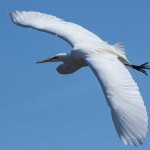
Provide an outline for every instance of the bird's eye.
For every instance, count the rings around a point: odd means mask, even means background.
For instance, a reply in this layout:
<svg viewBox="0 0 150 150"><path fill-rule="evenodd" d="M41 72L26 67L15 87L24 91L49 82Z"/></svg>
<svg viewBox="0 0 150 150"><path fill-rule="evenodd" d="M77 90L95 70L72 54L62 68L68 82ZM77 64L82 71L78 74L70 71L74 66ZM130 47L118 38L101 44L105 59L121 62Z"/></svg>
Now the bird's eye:
<svg viewBox="0 0 150 150"><path fill-rule="evenodd" d="M58 56L55 56L51 59L58 59Z"/></svg>

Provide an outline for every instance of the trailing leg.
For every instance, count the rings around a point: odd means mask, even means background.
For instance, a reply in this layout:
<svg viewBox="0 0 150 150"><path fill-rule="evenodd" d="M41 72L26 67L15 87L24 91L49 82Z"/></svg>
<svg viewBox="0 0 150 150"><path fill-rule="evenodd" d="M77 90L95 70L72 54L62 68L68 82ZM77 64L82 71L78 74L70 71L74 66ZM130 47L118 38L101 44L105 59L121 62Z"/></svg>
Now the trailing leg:
<svg viewBox="0 0 150 150"><path fill-rule="evenodd" d="M150 66L147 64L150 62L147 62L138 66L136 65L134 65L130 64L132 65L126 64L124 65L131 67L132 67L132 68L141 72L145 74L146 75L148 75L146 71L147 68L147 70L150 69Z"/></svg>

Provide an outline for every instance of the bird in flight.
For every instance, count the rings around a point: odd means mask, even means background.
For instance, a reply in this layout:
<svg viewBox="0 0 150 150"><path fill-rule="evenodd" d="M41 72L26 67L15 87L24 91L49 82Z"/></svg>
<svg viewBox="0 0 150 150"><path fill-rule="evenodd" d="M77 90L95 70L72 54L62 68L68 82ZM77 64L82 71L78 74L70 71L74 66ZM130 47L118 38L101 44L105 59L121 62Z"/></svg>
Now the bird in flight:
<svg viewBox="0 0 150 150"><path fill-rule="evenodd" d="M118 43L114 45L111 45L104 41L93 33L84 28L79 25L69 22L64 21L54 16L38 12L28 11L30 12L23 11L21 12L17 11L15 12L11 12L9 15L13 23L22 27L28 27L55 35L63 39L71 45L72 49L70 53L64 53L58 54L50 58L45 59L37 62L37 63L52 62L64 62L57 67L57 71L62 74L69 74L74 72L78 70L83 67L89 66L97 78L100 83L108 104L111 110L112 119L114 123L115 128L119 137L124 144L132 145L137 146L138 144L142 144L146 136L148 123L148 118L146 108L144 104L143 100L138 87L126 67L127 66L139 71L147 75L146 69L150 69L147 63L137 66L130 63L125 54L125 50L122 44Z"/></svg>

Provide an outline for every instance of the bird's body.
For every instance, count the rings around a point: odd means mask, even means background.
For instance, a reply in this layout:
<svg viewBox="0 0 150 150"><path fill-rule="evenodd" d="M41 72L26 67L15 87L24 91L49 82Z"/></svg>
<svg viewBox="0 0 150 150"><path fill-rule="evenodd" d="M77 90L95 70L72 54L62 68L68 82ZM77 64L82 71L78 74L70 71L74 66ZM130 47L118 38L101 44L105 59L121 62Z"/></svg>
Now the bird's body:
<svg viewBox="0 0 150 150"><path fill-rule="evenodd" d="M26 27L30 27L41 31L50 33L58 36L68 42L72 47L70 54L64 53L56 55L55 56L38 62L38 63L49 62L54 62L61 61L64 63L57 67L57 71L62 74L67 74L72 73L85 66L89 66L93 72L96 76L101 85L106 98L108 104L111 110L112 118L114 122L115 127L119 137L125 144L134 145L142 144L147 132L148 119L146 109L142 98L136 83L134 81L130 74L125 65L127 65L142 72L146 74L145 69L149 69L146 63L140 66L131 65L126 56L124 48L122 44L111 45L104 41L94 34L79 25L64 21L56 17L37 12L18 12L18 11L14 13L10 13L10 17L14 23L20 26Z"/></svg>

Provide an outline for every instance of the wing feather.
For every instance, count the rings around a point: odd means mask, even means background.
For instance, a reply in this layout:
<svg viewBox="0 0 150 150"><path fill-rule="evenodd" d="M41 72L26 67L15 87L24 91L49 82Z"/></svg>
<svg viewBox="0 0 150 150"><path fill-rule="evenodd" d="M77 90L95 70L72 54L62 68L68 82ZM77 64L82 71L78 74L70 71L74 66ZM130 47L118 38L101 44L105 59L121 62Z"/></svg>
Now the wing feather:
<svg viewBox="0 0 150 150"><path fill-rule="evenodd" d="M85 59L95 74L101 85L109 106L111 109L112 118L117 132L120 138L124 143L125 144L133 145L137 146L138 144L142 144L144 139L146 136L148 121L148 119L146 109L140 93L136 83L134 81L130 74L123 64L124 63L120 62L117 56L110 54L106 54L102 55L101 53L101 56L94 56L96 55L90 56L90 55L86 58Z"/></svg>
<svg viewBox="0 0 150 150"><path fill-rule="evenodd" d="M30 12L23 11L21 12L17 11L9 14L10 17L13 22L18 25L24 27L30 27L41 31L50 33L56 35L61 38L68 42L71 46L75 46L73 45L87 42L85 43L97 43L101 41L102 41L99 37L86 29L76 24L69 22L63 21L63 20L51 15L44 14L44 13L29 11Z"/></svg>

